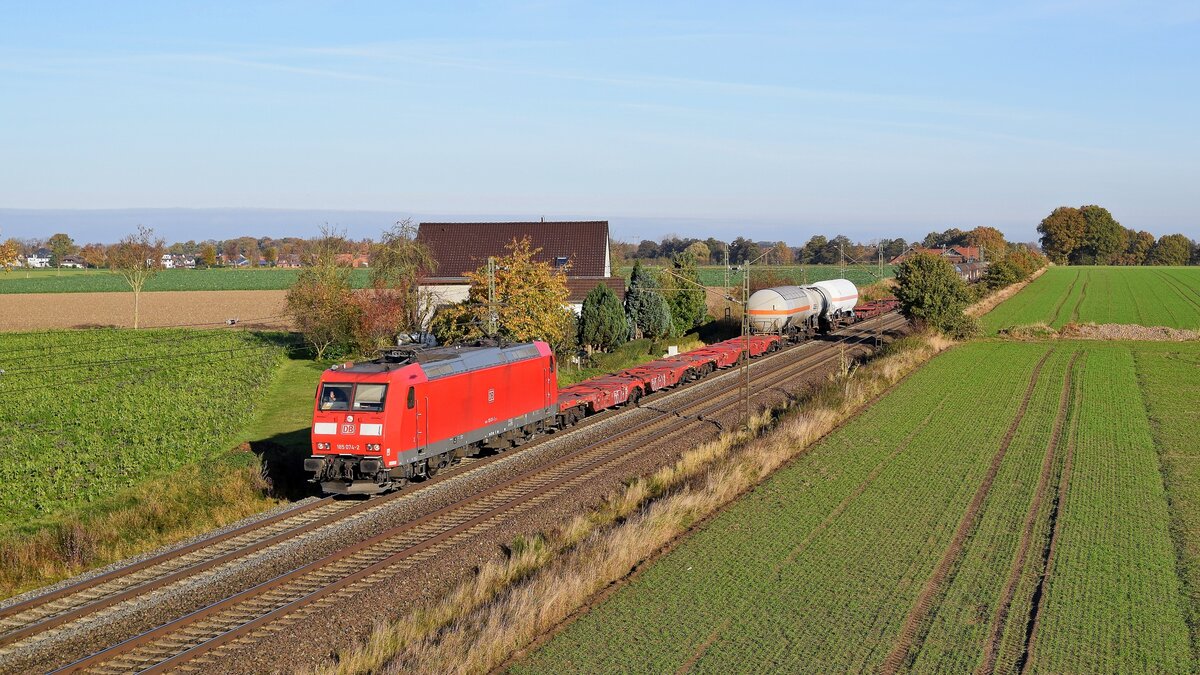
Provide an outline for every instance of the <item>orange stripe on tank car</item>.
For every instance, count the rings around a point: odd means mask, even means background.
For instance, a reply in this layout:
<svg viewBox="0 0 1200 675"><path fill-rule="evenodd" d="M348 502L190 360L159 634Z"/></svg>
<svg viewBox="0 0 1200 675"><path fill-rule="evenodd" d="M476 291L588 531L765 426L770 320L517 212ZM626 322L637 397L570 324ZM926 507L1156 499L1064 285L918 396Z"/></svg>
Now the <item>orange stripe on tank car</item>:
<svg viewBox="0 0 1200 675"><path fill-rule="evenodd" d="M857 293L856 295L846 296L833 298L830 300L835 302L840 301L852 299L856 299L859 297Z"/></svg>
<svg viewBox="0 0 1200 675"><path fill-rule="evenodd" d="M811 309L811 306L806 306L791 310L748 310L749 315L770 316L784 316L793 314Z"/></svg>

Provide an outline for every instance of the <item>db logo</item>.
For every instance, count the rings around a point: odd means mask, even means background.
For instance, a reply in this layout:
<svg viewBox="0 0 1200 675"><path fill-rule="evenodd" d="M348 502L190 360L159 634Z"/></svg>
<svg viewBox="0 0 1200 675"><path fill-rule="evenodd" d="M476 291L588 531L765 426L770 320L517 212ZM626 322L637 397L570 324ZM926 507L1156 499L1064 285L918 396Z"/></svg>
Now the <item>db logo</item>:
<svg viewBox="0 0 1200 675"><path fill-rule="evenodd" d="M355 428L354 424L341 424L341 434L355 434Z"/></svg>

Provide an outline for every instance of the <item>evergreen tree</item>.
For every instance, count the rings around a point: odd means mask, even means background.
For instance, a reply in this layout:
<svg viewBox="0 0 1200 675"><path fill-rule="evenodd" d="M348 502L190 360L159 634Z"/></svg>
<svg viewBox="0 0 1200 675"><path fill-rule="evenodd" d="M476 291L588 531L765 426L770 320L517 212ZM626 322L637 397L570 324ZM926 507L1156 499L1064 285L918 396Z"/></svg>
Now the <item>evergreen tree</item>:
<svg viewBox="0 0 1200 675"><path fill-rule="evenodd" d="M707 314L707 308L704 288L699 285L699 277L694 257L686 251L675 256L673 273L669 278L670 283L667 287L667 300L670 310L674 332L678 335L683 335L701 323Z"/></svg>
<svg viewBox="0 0 1200 675"><path fill-rule="evenodd" d="M621 303L612 290L603 284L598 284L585 298L582 308L579 323L579 342L588 348L601 351L608 351L626 341L629 329Z"/></svg>
<svg viewBox="0 0 1200 675"><path fill-rule="evenodd" d="M639 262L635 262L626 299L626 315L631 339L647 338L658 339L670 335L672 329L669 306L662 294L657 291L659 284L654 273L642 266Z"/></svg>

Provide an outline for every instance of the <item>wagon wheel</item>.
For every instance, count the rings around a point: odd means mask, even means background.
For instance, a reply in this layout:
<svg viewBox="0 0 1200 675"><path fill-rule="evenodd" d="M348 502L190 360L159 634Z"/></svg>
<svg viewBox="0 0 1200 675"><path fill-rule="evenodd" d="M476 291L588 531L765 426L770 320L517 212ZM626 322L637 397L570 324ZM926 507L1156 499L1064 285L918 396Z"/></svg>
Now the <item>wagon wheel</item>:
<svg viewBox="0 0 1200 675"><path fill-rule="evenodd" d="M631 390L629 398L629 402L636 406L638 403L642 395L642 390L639 388L635 388Z"/></svg>

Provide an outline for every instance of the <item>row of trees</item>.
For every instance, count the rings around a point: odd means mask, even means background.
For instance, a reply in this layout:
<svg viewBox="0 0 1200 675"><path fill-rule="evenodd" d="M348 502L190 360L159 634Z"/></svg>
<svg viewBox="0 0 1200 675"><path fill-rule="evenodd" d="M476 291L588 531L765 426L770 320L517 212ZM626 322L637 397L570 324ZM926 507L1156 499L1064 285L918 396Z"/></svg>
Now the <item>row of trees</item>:
<svg viewBox="0 0 1200 675"><path fill-rule="evenodd" d="M1175 265L1200 264L1200 243L1194 242L1181 234L1164 235L1158 238L1146 231L1136 231L1123 227L1106 208L1095 205L1087 205L1076 208L1067 206L1055 208L1038 226L1042 249L1049 258L1057 264L1092 265Z"/></svg>
<svg viewBox="0 0 1200 675"><path fill-rule="evenodd" d="M194 257L199 267L214 267L244 258L256 267L261 260L268 266L274 266L280 261L293 259L303 264L312 264L320 253L326 249L338 254L367 255L377 243L369 239L351 240L337 232L311 239L292 237L277 238L265 237L257 238L247 236L224 240L188 241L162 245L162 253ZM50 267L60 267L66 257L77 256L90 268L110 268L110 250L117 244L88 243L81 246L67 233L57 233L46 239L9 239L0 246L0 268L10 268L17 265L21 256L31 256L44 247L50 251Z"/></svg>

